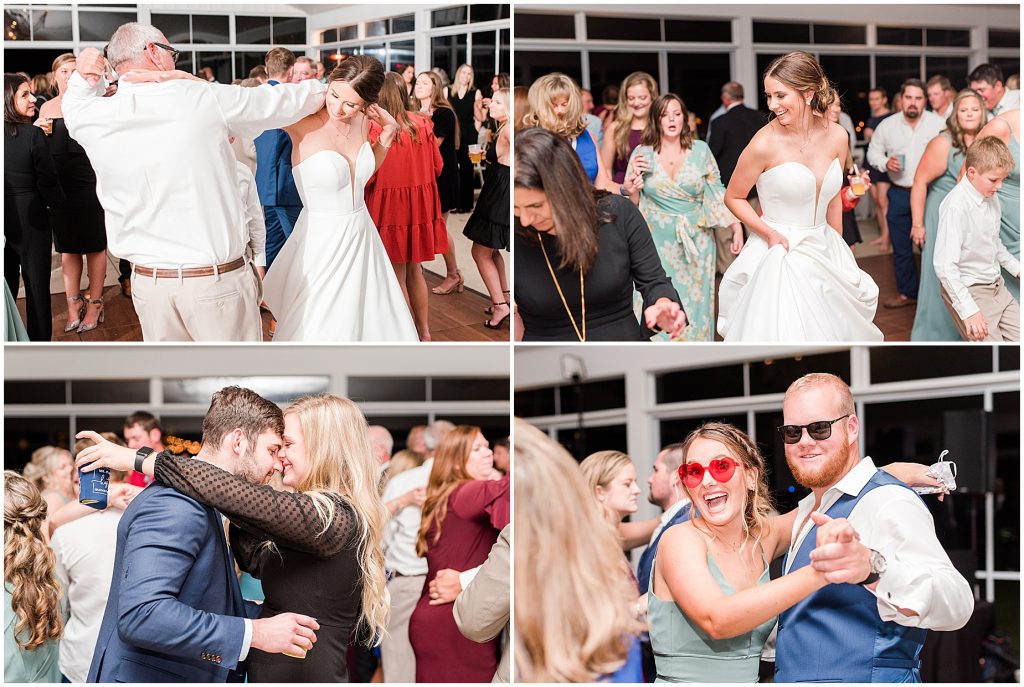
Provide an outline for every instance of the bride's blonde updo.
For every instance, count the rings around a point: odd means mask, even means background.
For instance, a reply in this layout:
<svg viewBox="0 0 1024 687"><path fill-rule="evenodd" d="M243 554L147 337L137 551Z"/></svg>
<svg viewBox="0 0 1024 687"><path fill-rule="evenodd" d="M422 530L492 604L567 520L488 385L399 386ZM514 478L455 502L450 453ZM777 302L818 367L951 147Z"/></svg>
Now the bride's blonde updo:
<svg viewBox="0 0 1024 687"><path fill-rule="evenodd" d="M364 102L368 105L377 103L380 91L384 83L385 71L381 62L372 56L362 55L357 55L349 57L340 63L328 76L328 83L336 81L342 81L348 84Z"/></svg>
<svg viewBox="0 0 1024 687"><path fill-rule="evenodd" d="M813 93L809 105L811 111L825 116L836 98L836 91L818 61L810 54L804 51L794 51L773 60L763 73L763 78L771 77L796 90L802 95L809 91Z"/></svg>

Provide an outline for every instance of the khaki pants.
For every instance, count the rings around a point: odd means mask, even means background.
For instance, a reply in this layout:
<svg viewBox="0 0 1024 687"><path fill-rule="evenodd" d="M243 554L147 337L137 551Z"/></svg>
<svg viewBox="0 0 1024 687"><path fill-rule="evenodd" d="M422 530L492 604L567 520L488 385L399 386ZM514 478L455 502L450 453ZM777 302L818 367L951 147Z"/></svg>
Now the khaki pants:
<svg viewBox="0 0 1024 687"><path fill-rule="evenodd" d="M391 601L391 615L387 634L381 645L381 655L384 683L416 683L415 655L409 639L408 631L410 618L422 593L426 575L416 576L394 576L387 585Z"/></svg>
<svg viewBox="0 0 1024 687"><path fill-rule="evenodd" d="M1005 286L1003 278L999 277L995 283L987 284L971 285L966 288L980 309L988 324L989 334L985 341L1020 341L1020 318L1019 305ZM942 298L959 332L964 340L969 340L964 322L955 311L945 289L941 289Z"/></svg>
<svg viewBox="0 0 1024 687"><path fill-rule="evenodd" d="M133 304L139 318L144 341L262 341L262 325L259 308L262 297L262 285L252 265L248 263L241 268L217 275L176 279L145 277L133 271L131 279Z"/></svg>

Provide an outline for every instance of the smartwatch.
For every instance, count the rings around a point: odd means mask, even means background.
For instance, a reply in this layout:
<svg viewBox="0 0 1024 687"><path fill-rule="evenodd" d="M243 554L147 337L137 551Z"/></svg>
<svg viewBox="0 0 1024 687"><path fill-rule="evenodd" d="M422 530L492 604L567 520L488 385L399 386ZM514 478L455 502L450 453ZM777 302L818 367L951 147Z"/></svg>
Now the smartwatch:
<svg viewBox="0 0 1024 687"><path fill-rule="evenodd" d="M143 473L143 462L148 456L154 452L154 449L149 447L143 446L137 450L134 465L134 470L139 473Z"/></svg>

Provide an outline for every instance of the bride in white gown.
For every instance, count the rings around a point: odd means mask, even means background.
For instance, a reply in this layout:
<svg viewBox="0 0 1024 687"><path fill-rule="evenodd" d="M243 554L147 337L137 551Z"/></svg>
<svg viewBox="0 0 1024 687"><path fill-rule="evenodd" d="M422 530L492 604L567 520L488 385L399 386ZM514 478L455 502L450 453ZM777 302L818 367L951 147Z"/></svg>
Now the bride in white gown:
<svg viewBox="0 0 1024 687"><path fill-rule="evenodd" d="M294 228L264 280L264 298L277 320L276 341L418 341L415 325L380 238L364 202L364 185L381 165L398 127L392 116L375 104L385 74L380 62L369 56L352 56L330 73L325 108L285 129L292 139L294 180L304 206ZM378 143L371 146L367 139L370 119L384 128Z"/></svg>
<svg viewBox="0 0 1024 687"><path fill-rule="evenodd" d="M748 242L724 276L720 286L718 332L728 341L881 341L884 335L872 322L877 307L878 288L869 275L859 269L852 252L842 238L841 188L844 162L850 152L847 132L824 116L836 95L817 61L807 52L797 51L776 59L765 72L764 84L768 107L776 117L757 133L741 155L726 193L726 206L752 232ZM755 182L763 216L759 216L746 198Z"/></svg>

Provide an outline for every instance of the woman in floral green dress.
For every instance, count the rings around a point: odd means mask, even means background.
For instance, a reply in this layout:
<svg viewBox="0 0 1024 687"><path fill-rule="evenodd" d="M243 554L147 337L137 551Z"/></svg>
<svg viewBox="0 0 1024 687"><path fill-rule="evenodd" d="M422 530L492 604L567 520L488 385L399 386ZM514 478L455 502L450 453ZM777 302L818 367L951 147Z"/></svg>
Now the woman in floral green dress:
<svg viewBox="0 0 1024 687"><path fill-rule="evenodd" d="M630 196L646 219L665 269L679 295L689 323L676 341L713 341L715 309L714 298L716 253L714 227L727 226L734 231L730 251L738 255L743 243L742 226L724 205L724 189L715 159L705 143L696 139L688 124L686 108L679 96L667 93L656 100L641 142L631 156L626 177L638 190ZM668 341L668 336L663 333L657 336Z"/></svg>

